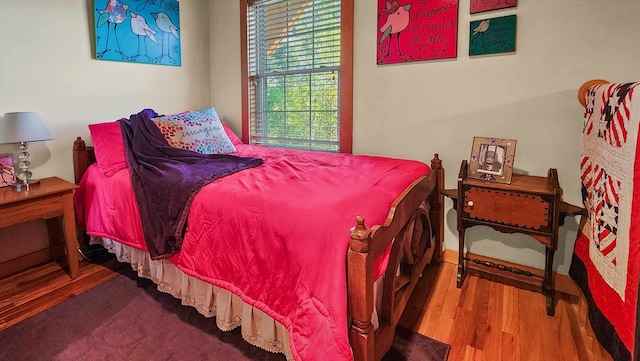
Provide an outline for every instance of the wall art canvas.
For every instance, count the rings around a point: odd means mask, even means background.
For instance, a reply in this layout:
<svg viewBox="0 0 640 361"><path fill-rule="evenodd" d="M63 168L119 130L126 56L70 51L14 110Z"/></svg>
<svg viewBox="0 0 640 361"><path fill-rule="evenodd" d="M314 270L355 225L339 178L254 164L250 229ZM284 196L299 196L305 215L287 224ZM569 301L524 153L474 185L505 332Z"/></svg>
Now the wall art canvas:
<svg viewBox="0 0 640 361"><path fill-rule="evenodd" d="M377 49L377 64L387 64L450 58L456 58L457 50L458 0L378 0Z"/></svg>
<svg viewBox="0 0 640 361"><path fill-rule="evenodd" d="M6 154L0 154L0 187L10 186L15 184L15 172L12 153Z"/></svg>
<svg viewBox="0 0 640 361"><path fill-rule="evenodd" d="M469 56L499 53L515 52L516 48L516 15L507 16L473 21L470 24Z"/></svg>
<svg viewBox="0 0 640 361"><path fill-rule="evenodd" d="M517 6L517 0L471 0L470 5L470 13L473 14L488 11L501 9L515 7Z"/></svg>
<svg viewBox="0 0 640 361"><path fill-rule="evenodd" d="M502 183L511 183L513 168L515 157L515 150L517 141L513 139L505 139L490 137L474 137L468 171L468 177L475 178Z"/></svg>
<svg viewBox="0 0 640 361"><path fill-rule="evenodd" d="M96 59L140 63L181 66L181 38L179 8L179 2L174 0L128 0L124 1L116 0L94 0L95 50Z"/></svg>

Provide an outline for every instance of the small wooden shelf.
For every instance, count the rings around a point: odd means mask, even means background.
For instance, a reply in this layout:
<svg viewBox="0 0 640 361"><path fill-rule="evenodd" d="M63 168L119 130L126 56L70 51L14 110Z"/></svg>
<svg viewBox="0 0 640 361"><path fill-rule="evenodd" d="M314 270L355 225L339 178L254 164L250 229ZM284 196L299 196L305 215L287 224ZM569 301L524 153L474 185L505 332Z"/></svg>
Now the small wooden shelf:
<svg viewBox="0 0 640 361"><path fill-rule="evenodd" d="M463 160L459 177L458 188L442 190L441 194L453 200L454 208L457 212L457 226L459 234L459 249L457 287L462 286L467 268L466 262L475 266L482 266L480 270L474 269L480 273L494 274L498 271L507 271L516 276L513 280L521 283L523 276L532 278L540 287L538 291L546 296L547 314L552 316L554 312L554 296L555 292L552 282L552 271L554 255L558 244L558 229L564 222L565 217L585 214L585 209L565 202L561 199L562 190L559 185L556 169L549 169L547 177L523 175L513 175L511 184L507 184L467 178L467 163ZM545 247L545 264L544 275L532 274L515 267L468 257L464 252L465 230L476 225L484 225L504 233L521 233L532 237Z"/></svg>

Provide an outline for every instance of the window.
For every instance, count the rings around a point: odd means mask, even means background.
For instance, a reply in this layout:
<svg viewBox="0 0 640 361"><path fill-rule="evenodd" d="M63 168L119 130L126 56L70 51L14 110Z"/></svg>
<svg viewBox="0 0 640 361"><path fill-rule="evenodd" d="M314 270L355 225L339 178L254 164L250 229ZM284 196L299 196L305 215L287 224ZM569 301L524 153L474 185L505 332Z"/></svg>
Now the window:
<svg viewBox="0 0 640 361"><path fill-rule="evenodd" d="M247 21L243 25L243 70L243 140L253 144L261 144L269 146L332 151L351 152L352 102L352 26L344 26L353 22L353 1L327 0L255 0L250 3L244 0L242 19Z"/></svg>

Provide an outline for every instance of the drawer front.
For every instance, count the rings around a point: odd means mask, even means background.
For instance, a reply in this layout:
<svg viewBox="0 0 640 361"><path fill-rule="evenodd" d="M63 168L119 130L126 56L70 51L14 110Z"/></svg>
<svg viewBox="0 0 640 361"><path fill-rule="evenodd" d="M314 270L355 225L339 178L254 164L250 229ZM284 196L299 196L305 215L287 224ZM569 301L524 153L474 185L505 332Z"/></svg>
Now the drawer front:
<svg viewBox="0 0 640 361"><path fill-rule="evenodd" d="M504 225L528 229L542 232L551 233L553 222L553 196L549 196L499 190L471 187L464 187L462 204L463 210L462 217L467 219L484 221Z"/></svg>
<svg viewBox="0 0 640 361"><path fill-rule="evenodd" d="M41 218L47 219L63 215L64 209L63 198L59 195L53 195L37 199L31 199L27 201L10 204L11 205L0 206L0 228Z"/></svg>

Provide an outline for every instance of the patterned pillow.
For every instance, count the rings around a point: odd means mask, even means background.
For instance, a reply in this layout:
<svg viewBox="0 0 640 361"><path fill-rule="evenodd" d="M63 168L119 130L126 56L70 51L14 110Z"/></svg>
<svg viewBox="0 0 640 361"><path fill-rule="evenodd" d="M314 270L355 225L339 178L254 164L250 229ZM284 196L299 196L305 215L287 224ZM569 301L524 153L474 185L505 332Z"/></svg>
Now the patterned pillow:
<svg viewBox="0 0 640 361"><path fill-rule="evenodd" d="M191 150L203 154L224 154L236 152L236 148L228 137L218 116L214 109L211 107L203 110L163 116L152 119L170 146Z"/></svg>

